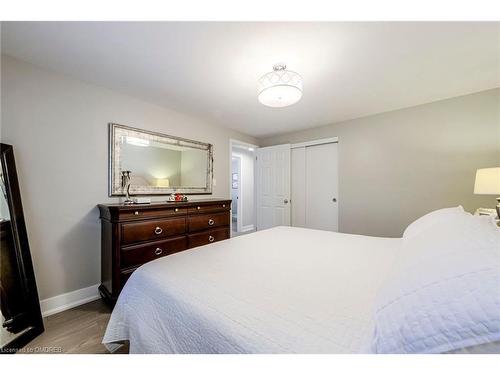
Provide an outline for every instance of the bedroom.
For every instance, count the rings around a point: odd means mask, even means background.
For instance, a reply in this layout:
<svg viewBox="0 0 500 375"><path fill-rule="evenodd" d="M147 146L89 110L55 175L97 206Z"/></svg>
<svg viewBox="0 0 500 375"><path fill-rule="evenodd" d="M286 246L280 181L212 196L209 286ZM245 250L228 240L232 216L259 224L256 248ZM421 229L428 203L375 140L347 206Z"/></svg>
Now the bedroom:
<svg viewBox="0 0 500 375"><path fill-rule="evenodd" d="M2 258L2 352L22 353L299 354L361 354L500 353L500 229L498 225L500 186L500 22L465 21L461 22L290 22L127 21L115 22L1 21Z"/></svg>

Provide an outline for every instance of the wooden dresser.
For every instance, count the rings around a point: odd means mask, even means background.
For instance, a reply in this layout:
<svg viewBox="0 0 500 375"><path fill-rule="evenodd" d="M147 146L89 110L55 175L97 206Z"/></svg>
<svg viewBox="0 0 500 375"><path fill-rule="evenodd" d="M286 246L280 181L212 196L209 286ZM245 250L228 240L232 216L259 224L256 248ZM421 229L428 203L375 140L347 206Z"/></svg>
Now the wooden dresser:
<svg viewBox="0 0 500 375"><path fill-rule="evenodd" d="M101 284L99 288L102 297L110 304L114 304L120 292L127 280L137 267L152 260L188 249L230 238L230 216L231 200L222 200L211 199L186 202L172 202L128 205L118 204L99 204L101 223Z"/></svg>

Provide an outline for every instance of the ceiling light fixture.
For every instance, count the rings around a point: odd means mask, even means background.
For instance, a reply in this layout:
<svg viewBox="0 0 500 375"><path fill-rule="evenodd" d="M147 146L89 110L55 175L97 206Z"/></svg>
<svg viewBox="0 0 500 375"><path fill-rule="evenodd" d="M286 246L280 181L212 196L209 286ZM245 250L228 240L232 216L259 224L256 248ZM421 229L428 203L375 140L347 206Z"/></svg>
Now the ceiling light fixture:
<svg viewBox="0 0 500 375"><path fill-rule="evenodd" d="M302 77L297 73L286 69L286 64L277 64L273 66L273 71L266 74L259 79L258 84L258 98L259 102L267 106L276 108L289 106L299 101L302 96Z"/></svg>
<svg viewBox="0 0 500 375"><path fill-rule="evenodd" d="M139 138L130 136L126 136L126 143L132 145L144 147L148 147L150 143L149 140Z"/></svg>

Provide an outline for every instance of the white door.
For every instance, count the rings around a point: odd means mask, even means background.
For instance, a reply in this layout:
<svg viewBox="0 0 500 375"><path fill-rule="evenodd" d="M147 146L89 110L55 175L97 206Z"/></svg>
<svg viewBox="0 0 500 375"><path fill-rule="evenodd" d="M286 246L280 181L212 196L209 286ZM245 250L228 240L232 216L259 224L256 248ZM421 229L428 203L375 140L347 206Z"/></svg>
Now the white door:
<svg viewBox="0 0 500 375"><path fill-rule="evenodd" d="M257 179L257 229L260 230L282 225L290 225L290 144L261 148L257 149L257 161L256 165Z"/></svg>
<svg viewBox="0 0 500 375"><path fill-rule="evenodd" d="M291 225L297 227L306 227L306 151L306 147L300 147L296 148L292 148L291 153Z"/></svg>
<svg viewBox="0 0 500 375"><path fill-rule="evenodd" d="M332 231L338 231L338 143L326 143L304 147L294 148L292 152L292 225L316 229Z"/></svg>

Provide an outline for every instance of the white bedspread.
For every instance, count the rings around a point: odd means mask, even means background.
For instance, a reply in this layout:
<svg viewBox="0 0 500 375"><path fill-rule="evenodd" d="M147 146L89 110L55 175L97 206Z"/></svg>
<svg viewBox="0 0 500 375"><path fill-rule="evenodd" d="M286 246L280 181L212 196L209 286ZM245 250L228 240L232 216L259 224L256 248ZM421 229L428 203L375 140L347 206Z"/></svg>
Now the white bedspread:
<svg viewBox="0 0 500 375"><path fill-rule="evenodd" d="M366 337L371 335L371 315L374 299L385 274L394 261L401 239L380 238L287 227L277 227L186 251L150 262L136 270L123 289L112 314L103 342L112 350L115 342L130 340L130 353L354 353L366 346Z"/></svg>

